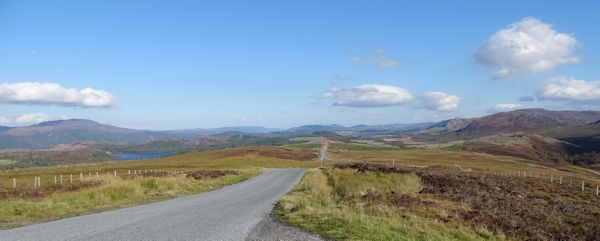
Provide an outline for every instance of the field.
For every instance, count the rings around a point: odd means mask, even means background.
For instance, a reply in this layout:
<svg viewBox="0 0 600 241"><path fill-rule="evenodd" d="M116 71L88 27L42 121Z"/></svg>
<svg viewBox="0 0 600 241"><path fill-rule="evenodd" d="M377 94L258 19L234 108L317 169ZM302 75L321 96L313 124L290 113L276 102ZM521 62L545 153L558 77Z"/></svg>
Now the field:
<svg viewBox="0 0 600 241"><path fill-rule="evenodd" d="M396 164L406 166L418 166L422 167L433 166L441 166L453 170L466 169L470 169L474 172L484 173L511 172L523 172L550 176L551 175L566 178L573 178L591 183L600 184L600 176L598 172L574 165L537 162L516 157L504 156L499 156L458 150L454 151L437 149L433 149L407 148L408 149L385 150L368 150L362 151L343 149L333 149L327 154L337 160L346 161L355 161L374 162L391 164L394 158Z"/></svg>
<svg viewBox="0 0 600 241"><path fill-rule="evenodd" d="M247 179L260 173L262 168L318 167L317 155L312 151L295 148L269 147L245 147L202 152L193 152L154 159L87 163L74 165L31 168L0 172L0 228L6 228L65 217L107 210L166 199L173 197L212 190ZM34 177L40 177L41 187L34 187ZM17 183L17 189L12 188L14 177ZM207 170L215 170L215 172L203 172ZM226 175L215 175L214 173L222 173ZM62 174L63 184L59 182Z"/></svg>
<svg viewBox="0 0 600 241"><path fill-rule="evenodd" d="M334 240L600 240L600 198L595 195L595 186L586 185L586 191L581 191L580 186L564 182L560 185L555 178L552 183L549 178L519 177L499 174L463 172L441 166L421 167L392 167L388 164L368 163L335 163L334 168L311 169L296 188L289 194L283 197L276 207L276 215L283 221L326 236Z"/></svg>

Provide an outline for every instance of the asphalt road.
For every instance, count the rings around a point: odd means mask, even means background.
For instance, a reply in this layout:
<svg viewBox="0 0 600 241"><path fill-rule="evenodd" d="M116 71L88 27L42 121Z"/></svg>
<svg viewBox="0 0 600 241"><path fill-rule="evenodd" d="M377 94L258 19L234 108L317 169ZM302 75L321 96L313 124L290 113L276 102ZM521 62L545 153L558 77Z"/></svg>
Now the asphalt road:
<svg viewBox="0 0 600 241"><path fill-rule="evenodd" d="M268 216L276 202L299 182L305 170L301 169L266 169L263 174L243 182L225 187L221 189L200 194L187 196L161 202L94 214L69 218L7 230L0 231L0 240L42 240L46 241L57 240L244 240L260 221Z"/></svg>

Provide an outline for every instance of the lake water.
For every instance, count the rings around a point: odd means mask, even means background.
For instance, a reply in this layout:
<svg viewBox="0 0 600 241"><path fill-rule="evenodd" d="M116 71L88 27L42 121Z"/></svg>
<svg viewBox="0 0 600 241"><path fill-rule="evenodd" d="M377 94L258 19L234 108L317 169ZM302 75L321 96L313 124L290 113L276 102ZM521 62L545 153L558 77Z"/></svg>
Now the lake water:
<svg viewBox="0 0 600 241"><path fill-rule="evenodd" d="M131 160L136 159L147 159L160 157L167 156L171 154L171 152L163 152L161 153L114 153L113 155L118 157L113 161Z"/></svg>

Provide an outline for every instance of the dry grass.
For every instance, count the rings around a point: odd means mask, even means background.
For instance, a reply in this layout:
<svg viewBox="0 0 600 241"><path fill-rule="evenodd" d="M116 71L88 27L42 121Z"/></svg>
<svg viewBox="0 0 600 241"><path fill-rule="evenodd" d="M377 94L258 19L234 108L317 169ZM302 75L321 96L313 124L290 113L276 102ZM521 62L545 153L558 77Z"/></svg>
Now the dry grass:
<svg viewBox="0 0 600 241"><path fill-rule="evenodd" d="M448 223L427 219L405 210L382 203L371 203L356 198L374 192L381 193L387 191L412 196L422 187L418 177L408 174L391 174L359 173L349 170L311 169L304 177L299 185L290 193L282 198L276 208L276 214L284 221L311 231L325 235L334 240L496 240L498 237L483 229L474 230L460 223ZM355 187L359 181L359 188Z"/></svg>
<svg viewBox="0 0 600 241"><path fill-rule="evenodd" d="M277 207L277 214L284 221L327 236L335 240L542 240L600 240L600 199L595 194L595 188L587 186L587 191L582 192L579 187L565 181L561 184L540 178L494 175L486 173L469 173L459 172L440 166L435 166L424 168L402 167L373 163L336 163L333 169L312 169L303 179L300 185L281 200Z"/></svg>
<svg viewBox="0 0 600 241"><path fill-rule="evenodd" d="M193 194L216 189L247 179L260 173L258 169L241 170L238 174L233 174L199 180L189 178L182 174L159 177L149 177L139 176L132 178L125 178L108 176L91 178L90 183L99 183L99 185L66 192L46 193L43 197L34 199L28 198L0 201L0 228L8 228L42 221L55 219L103 210L118 208L151 201L162 200L182 195Z"/></svg>

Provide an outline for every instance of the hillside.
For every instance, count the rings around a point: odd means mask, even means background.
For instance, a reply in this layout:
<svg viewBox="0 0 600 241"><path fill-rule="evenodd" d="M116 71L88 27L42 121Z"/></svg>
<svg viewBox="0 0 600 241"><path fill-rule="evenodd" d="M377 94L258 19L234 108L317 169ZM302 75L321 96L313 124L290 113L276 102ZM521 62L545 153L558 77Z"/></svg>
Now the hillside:
<svg viewBox="0 0 600 241"><path fill-rule="evenodd" d="M29 149L41 149L60 144L66 144L83 141L89 141L103 143L107 143L111 142L118 143L126 142L133 143L143 143L156 139L169 137L194 139L198 137L217 134L234 130L242 130L248 133L260 133L273 131L279 129L272 129L261 127L250 126L242 127L229 127L206 129L195 129L164 131L158 131L138 130L118 127L102 124L94 121L81 119L72 119L70 120L63 120L44 122L35 125L18 127L4 127L0 128L0 149L18 148Z"/></svg>

